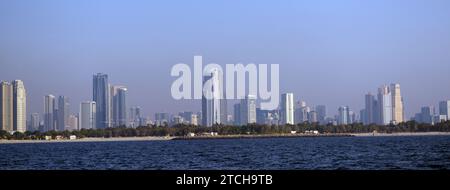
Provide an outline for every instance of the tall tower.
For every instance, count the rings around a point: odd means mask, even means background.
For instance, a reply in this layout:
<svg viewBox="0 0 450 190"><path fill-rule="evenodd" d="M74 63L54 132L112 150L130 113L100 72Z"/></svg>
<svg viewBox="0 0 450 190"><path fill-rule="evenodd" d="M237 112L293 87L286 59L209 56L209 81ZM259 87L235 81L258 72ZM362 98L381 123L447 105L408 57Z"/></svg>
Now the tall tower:
<svg viewBox="0 0 450 190"><path fill-rule="evenodd" d="M445 120L450 120L450 100L445 100L447 101L441 101L439 104L439 115L444 116L445 118Z"/></svg>
<svg viewBox="0 0 450 190"><path fill-rule="evenodd" d="M341 106L340 108L339 106L338 113L338 124L341 125L346 125L350 123L350 115L348 106Z"/></svg>
<svg viewBox="0 0 450 190"><path fill-rule="evenodd" d="M55 96L51 95L46 95L44 98L44 131L47 131L56 130L56 128L55 115L54 115L56 108L55 100Z"/></svg>
<svg viewBox="0 0 450 190"><path fill-rule="evenodd" d="M66 130L66 126L68 126L69 109L69 105L70 106L68 97L63 96L59 96L58 98L58 102L57 121L57 125L56 127L58 131L62 131Z"/></svg>
<svg viewBox="0 0 450 190"><path fill-rule="evenodd" d="M286 93L281 95L281 124L287 124L294 125L294 100L293 93Z"/></svg>
<svg viewBox="0 0 450 190"><path fill-rule="evenodd" d="M225 106L226 101L223 96L222 89L222 73L217 68L213 68L208 72L204 73L203 78L203 86L210 89L203 92L202 101L202 126L211 126L215 124L224 124L227 120L223 120L226 113L222 113L226 110L221 106Z"/></svg>
<svg viewBox="0 0 450 190"><path fill-rule="evenodd" d="M102 129L100 128L105 128L110 127L110 117L111 113L110 108L110 96L108 80L108 75L100 73L99 73L93 76L93 100L96 104L96 127Z"/></svg>
<svg viewBox="0 0 450 190"><path fill-rule="evenodd" d="M96 129L96 115L97 117L96 110L96 103L92 101L83 101L85 102L81 102L80 106L79 123L79 128L82 129Z"/></svg>
<svg viewBox="0 0 450 190"><path fill-rule="evenodd" d="M0 82L0 129L7 131L12 131L14 130L13 125L13 90L12 85L8 82L4 81Z"/></svg>
<svg viewBox="0 0 450 190"><path fill-rule="evenodd" d="M391 84L390 90L392 95L392 119L393 123L400 123L404 121L404 114L403 101L400 90L400 84Z"/></svg>
<svg viewBox="0 0 450 190"><path fill-rule="evenodd" d="M363 123L366 125L373 124L373 123L377 123L376 118L376 104L374 96L370 93L369 93L365 95L365 109L364 114L365 114Z"/></svg>
<svg viewBox="0 0 450 190"><path fill-rule="evenodd" d="M126 112L127 114L126 105L126 100L127 88L124 86L119 86L115 85L110 87L111 89L110 97L112 102L111 103L111 119L112 127L118 126L122 126L127 124L127 117Z"/></svg>
<svg viewBox="0 0 450 190"><path fill-rule="evenodd" d="M379 116L380 116L378 124L384 125L388 125L389 124L393 121L392 118L392 110L393 112L392 105L392 98L390 90L388 86L384 85L385 86L380 87L378 92Z"/></svg>
<svg viewBox="0 0 450 190"><path fill-rule="evenodd" d="M240 108L241 108L240 114L241 114L240 118L241 122L241 125L256 123L256 96L252 95L248 95L246 98L241 100L241 104Z"/></svg>
<svg viewBox="0 0 450 190"><path fill-rule="evenodd" d="M27 130L26 125L26 91L22 80L15 80L12 82L13 90L13 130L15 131L24 132Z"/></svg>

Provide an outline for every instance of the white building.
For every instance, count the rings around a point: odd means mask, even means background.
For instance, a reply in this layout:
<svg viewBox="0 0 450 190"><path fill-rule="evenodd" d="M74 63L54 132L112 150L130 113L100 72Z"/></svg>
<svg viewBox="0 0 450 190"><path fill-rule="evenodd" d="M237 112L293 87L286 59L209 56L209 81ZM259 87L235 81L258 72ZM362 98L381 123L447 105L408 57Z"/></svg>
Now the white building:
<svg viewBox="0 0 450 190"><path fill-rule="evenodd" d="M246 98L241 100L240 111L241 117L240 115L241 125L256 123L256 96L252 95L248 95Z"/></svg>
<svg viewBox="0 0 450 190"><path fill-rule="evenodd" d="M84 101L86 102L81 102L80 108L79 121L79 128L82 129L96 129L96 102L90 101Z"/></svg>
<svg viewBox="0 0 450 190"><path fill-rule="evenodd" d="M68 116L68 118L66 130L72 131L77 130L79 130L78 121L78 117L75 115L72 114Z"/></svg>
<svg viewBox="0 0 450 190"><path fill-rule="evenodd" d="M14 131L25 132L26 130L26 91L23 82L20 80L15 80L12 82L13 88L13 129Z"/></svg>
<svg viewBox="0 0 450 190"><path fill-rule="evenodd" d="M439 109L440 121L445 120L449 120L450 118L450 100L446 100L448 101L441 101L439 104Z"/></svg>
<svg viewBox="0 0 450 190"><path fill-rule="evenodd" d="M203 73L203 86L210 89L204 91L202 98L202 126L211 126L215 124L225 124L227 119L226 106L226 100L223 93L223 81L222 83L223 75L218 68L214 68L207 72Z"/></svg>
<svg viewBox="0 0 450 190"><path fill-rule="evenodd" d="M383 125L387 125L389 124L393 121L392 117L393 115L392 102L392 98L390 90L388 87L389 86L383 85L385 86L380 87L378 93L378 101L380 114L379 123L377 123Z"/></svg>
<svg viewBox="0 0 450 190"><path fill-rule="evenodd" d="M293 93L286 93L281 95L281 111L280 109L281 117L281 124L287 124L294 125L294 100Z"/></svg>

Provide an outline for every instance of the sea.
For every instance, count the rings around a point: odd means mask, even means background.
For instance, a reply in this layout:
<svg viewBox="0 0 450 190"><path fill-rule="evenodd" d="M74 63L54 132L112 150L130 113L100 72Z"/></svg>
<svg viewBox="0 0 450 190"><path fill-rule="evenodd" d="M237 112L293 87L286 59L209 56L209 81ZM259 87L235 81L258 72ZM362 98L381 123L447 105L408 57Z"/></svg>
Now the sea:
<svg viewBox="0 0 450 190"><path fill-rule="evenodd" d="M445 170L450 169L450 136L391 136L387 137L309 137L287 138L262 138L228 139L144 141L83 142L24 143L12 144L0 144L0 170Z"/></svg>

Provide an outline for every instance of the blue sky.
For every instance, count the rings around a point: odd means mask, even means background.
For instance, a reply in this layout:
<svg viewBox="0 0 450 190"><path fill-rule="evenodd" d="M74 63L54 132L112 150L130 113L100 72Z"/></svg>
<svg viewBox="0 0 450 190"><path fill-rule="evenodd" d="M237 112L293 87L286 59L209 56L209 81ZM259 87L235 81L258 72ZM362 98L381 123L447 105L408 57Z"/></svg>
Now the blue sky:
<svg viewBox="0 0 450 190"><path fill-rule="evenodd" d="M386 83L397 82L401 84L408 118L423 105L435 105L438 101L450 98L450 0L385 0L361 1L357 0L327 1L322 0L306 1L209 1L205 0L183 1L179 0L147 1L44 0L40 1L24 0L0 0L0 80L23 79L28 92L28 112L43 112L43 98L44 94L65 95L71 99L72 112L78 112L79 101L91 99L92 74L99 72L108 73L112 84L124 84L129 88L128 106L140 105L146 115L156 112L176 112L185 110L200 111L200 103L196 101L174 101L170 95L170 85L175 78L170 76L170 68L179 62L192 64L194 55L202 55L206 63L213 62L220 64L250 63L261 64L280 64L280 74L281 92L293 92L296 100L303 99L310 105L326 104L333 115L338 106L348 105L357 112L363 107L364 94L370 91L374 94L379 86Z"/></svg>

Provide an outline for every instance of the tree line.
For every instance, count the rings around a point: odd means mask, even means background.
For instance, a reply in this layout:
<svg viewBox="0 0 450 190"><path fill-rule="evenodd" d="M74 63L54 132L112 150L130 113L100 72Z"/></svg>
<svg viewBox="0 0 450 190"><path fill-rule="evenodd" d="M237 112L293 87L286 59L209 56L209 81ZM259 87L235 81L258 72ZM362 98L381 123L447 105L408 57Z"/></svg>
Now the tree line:
<svg viewBox="0 0 450 190"><path fill-rule="evenodd" d="M359 123L344 125L321 125L317 123L302 123L295 125L268 125L252 124L240 126L222 125L216 125L209 127L181 124L170 126L158 126L152 125L146 126L142 126L135 128L119 127L100 129L83 129L76 131L50 131L44 132L36 131L16 132L12 134L4 130L0 130L0 139L30 140L45 139L45 136L50 136L53 138L60 136L67 138L74 134L77 138L96 137L104 138L119 137L134 137L157 136L186 136L190 133L200 134L207 133L216 132L220 135L246 135L269 134L288 134L292 131L297 131L297 133L304 133L305 131L316 130L320 133L332 133L336 134L343 133L369 133L374 132L385 133L408 132L450 132L450 121L442 122L434 125L414 122L416 121L407 121L409 122L400 123L396 125L375 125L377 124L365 125Z"/></svg>

